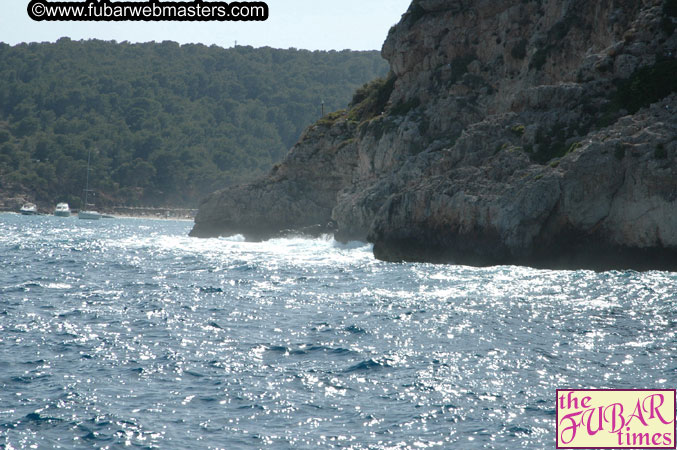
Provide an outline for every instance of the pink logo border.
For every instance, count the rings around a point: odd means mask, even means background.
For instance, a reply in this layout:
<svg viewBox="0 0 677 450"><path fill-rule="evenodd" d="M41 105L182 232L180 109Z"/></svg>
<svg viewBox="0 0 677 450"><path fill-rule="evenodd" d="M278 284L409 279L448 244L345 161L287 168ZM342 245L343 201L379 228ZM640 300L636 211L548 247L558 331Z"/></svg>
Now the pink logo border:
<svg viewBox="0 0 677 450"><path fill-rule="evenodd" d="M555 406L556 417L555 430L556 431L555 436L556 449L567 449L590 450L592 447L560 447L559 444L558 434L559 426L559 410L558 405L559 393L572 391L579 392L615 392L672 392L675 399L675 404L677 409L677 389L580 389L570 388L568 389L556 389ZM647 450L654 450L677 449L677 440L676 438L672 447L632 447L636 449ZM607 450L625 449L631 447L594 447L593 449ZM677 438L677 413L673 424L675 432L675 437Z"/></svg>

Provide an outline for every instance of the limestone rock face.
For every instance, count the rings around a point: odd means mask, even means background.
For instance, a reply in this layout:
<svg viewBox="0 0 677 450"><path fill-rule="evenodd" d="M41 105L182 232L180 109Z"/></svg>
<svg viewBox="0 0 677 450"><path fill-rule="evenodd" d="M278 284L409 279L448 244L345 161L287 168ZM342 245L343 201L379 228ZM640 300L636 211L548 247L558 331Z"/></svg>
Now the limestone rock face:
<svg viewBox="0 0 677 450"><path fill-rule="evenodd" d="M331 114L309 128L283 162L260 181L215 192L202 203L192 234L205 237L238 233L261 239L289 230L335 231L338 239L369 239L380 259L489 264L526 264L549 267L636 268L677 268L677 59L677 20L664 0L531 0L415 0L399 24L392 28L382 50L391 67L390 78L359 91L349 110Z"/></svg>

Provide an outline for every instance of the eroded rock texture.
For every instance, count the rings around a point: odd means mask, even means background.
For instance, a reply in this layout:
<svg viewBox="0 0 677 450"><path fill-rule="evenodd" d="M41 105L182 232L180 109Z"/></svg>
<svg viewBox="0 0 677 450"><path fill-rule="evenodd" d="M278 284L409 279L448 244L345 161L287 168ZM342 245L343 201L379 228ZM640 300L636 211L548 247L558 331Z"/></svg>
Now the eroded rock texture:
<svg viewBox="0 0 677 450"><path fill-rule="evenodd" d="M360 90L348 110L330 114L308 129L282 163L261 181L216 192L202 203L192 235L205 237L240 233L253 238L268 238L286 230L335 231L338 239L369 239L380 259L487 264L525 264L548 267L647 268L677 269L677 69L674 1L652 0L415 0L399 24L392 28L382 50L391 67L391 75Z"/></svg>

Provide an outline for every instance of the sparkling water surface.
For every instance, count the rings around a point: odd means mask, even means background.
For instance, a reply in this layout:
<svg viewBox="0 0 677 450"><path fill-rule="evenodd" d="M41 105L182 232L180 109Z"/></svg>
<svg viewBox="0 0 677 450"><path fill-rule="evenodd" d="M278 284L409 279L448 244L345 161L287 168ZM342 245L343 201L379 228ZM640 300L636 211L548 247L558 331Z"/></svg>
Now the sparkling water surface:
<svg viewBox="0 0 677 450"><path fill-rule="evenodd" d="M370 247L361 243L340 244L330 239L283 239L251 244L239 238L201 240L187 237L191 222L132 219L117 219L88 222L74 218L32 217L0 213L0 448L343 448L368 449L431 448L554 448L556 388L677 388L677 273L635 272L546 271L520 267L471 268L466 266L386 263L374 260Z"/></svg>

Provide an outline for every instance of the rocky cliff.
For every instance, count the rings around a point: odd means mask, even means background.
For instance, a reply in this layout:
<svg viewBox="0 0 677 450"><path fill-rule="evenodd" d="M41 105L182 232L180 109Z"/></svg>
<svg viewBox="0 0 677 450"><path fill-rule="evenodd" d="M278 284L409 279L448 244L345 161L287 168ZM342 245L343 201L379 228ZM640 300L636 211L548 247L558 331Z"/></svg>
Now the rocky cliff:
<svg viewBox="0 0 677 450"><path fill-rule="evenodd" d="M328 115L307 130L283 162L260 181L214 193L202 202L192 235L206 237L239 233L259 240L288 230L333 231L339 239L366 239L373 243L376 257L387 260L450 262L469 264L525 264L548 267L590 267L677 268L677 34L677 0L415 0L399 24L392 28L381 52L391 65L389 78L374 81L357 92L349 109Z"/></svg>

